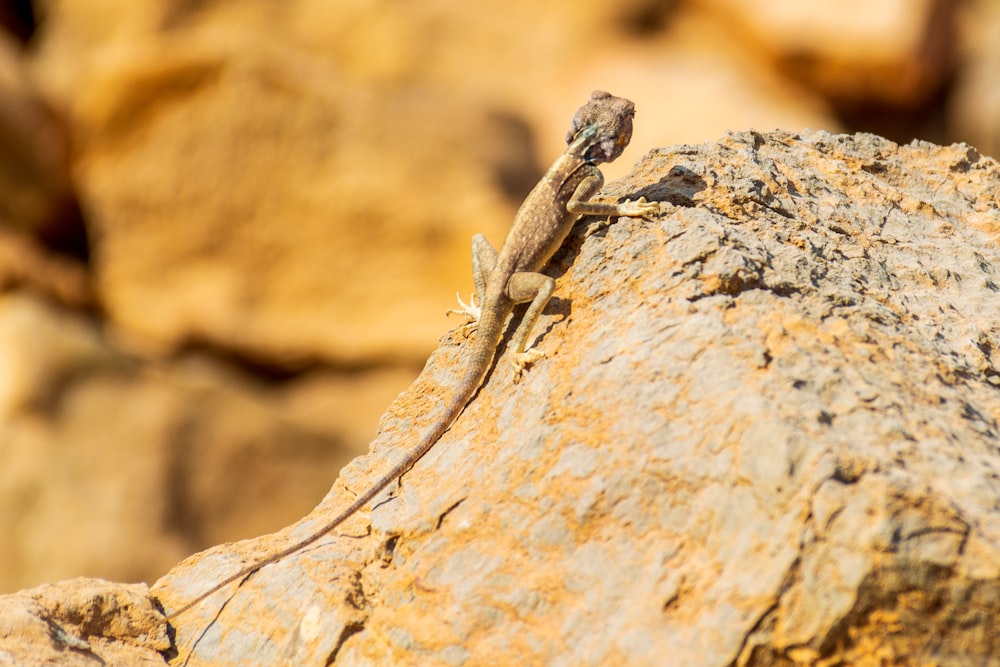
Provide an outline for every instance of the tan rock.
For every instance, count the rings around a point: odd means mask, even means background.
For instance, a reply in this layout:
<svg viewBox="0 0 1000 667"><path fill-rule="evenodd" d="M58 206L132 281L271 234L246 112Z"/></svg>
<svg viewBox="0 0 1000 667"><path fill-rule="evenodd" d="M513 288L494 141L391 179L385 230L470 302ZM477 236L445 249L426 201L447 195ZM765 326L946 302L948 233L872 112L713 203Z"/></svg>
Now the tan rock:
<svg viewBox="0 0 1000 667"><path fill-rule="evenodd" d="M997 3L986 0L969 3L963 26L964 41L963 66L957 74L951 101L948 108L950 134L976 146L981 151L992 156L1000 156L1000 88L995 84L1000 78L1000 7Z"/></svg>
<svg viewBox="0 0 1000 667"><path fill-rule="evenodd" d="M167 664L161 652L169 651L171 645L164 616L156 607L145 584L114 584L106 581L80 578L74 580L44 585L12 595L0 596L0 666L55 665L62 667L85 667L96 664L109 667L153 666Z"/></svg>
<svg viewBox="0 0 1000 667"><path fill-rule="evenodd" d="M45 249L31 233L14 231L0 227L0 293L12 290L24 290L76 309L91 310L95 306L89 274L86 265L78 260L60 253Z"/></svg>
<svg viewBox="0 0 1000 667"><path fill-rule="evenodd" d="M90 319L24 293L14 292L0 296L0 489L0 534L9 536L0 552L0 589L8 590L81 574L151 582L182 557L205 545L271 530L308 510L328 487L337 470L371 438L375 419L411 371L376 369L343 376L321 371L270 386L208 358L187 357L159 367L125 357Z"/></svg>
<svg viewBox="0 0 1000 667"><path fill-rule="evenodd" d="M723 128L836 127L808 80L799 85L776 73L763 50L733 36L733 24L680 10L666 17L662 31L638 34L622 13L649 14L642 1L617 4L492 0L469 7L431 1L386 8L366 1L211 2L185 3L125 0L51 1L32 58L33 73L52 104L70 118L79 155L77 174L92 223L98 288L111 320L92 322L46 303L17 311L40 328L17 329L2 353L13 373L0 379L6 410L0 430L7 465L0 473L0 530L16 536L13 549L0 555L0 587L11 588L78 574L151 580L185 554L205 545L274 529L311 508L347 457L369 441L376 416L413 374L433 340L450 325L441 315L456 290L470 287L468 238L477 231L499 241L522 194L558 149L571 111L597 86L638 101L637 133L617 172L622 174L647 147L719 136ZM31 289L70 304L90 304L83 267L23 259L30 237L0 237L0 286ZM703 292L738 292L757 278L753 264L714 237L693 235L673 248L692 263L704 258ZM818 608L809 625L820 629L853 590L849 586L821 605L807 596L782 600L787 609ZM967 211L966 222L995 235L997 217L989 205ZM881 64L849 63L863 74L847 84L870 87ZM776 630L788 647L801 638L787 621ZM742 220L747 212L722 199L717 209ZM844 244L845 257L864 258L864 245ZM907 28L885 38L899 47L910 34ZM365 614L340 610L348 627ZM312 615L306 628L322 628L327 617ZM918 23L930 4L911 5ZM714 171L730 173L723 159Z"/></svg>
<svg viewBox="0 0 1000 667"><path fill-rule="evenodd" d="M78 170L81 194L97 240L94 250L97 284L113 324L135 343L166 350L202 341L275 365L298 367L315 360L354 365L394 359L419 360L442 324L443 298L467 281L469 238L478 231L503 228L516 205L502 185L509 175L533 170L516 122L468 105L455 114L451 99L428 87L380 89L351 83L327 60L248 33L206 29L203 34L162 37L106 51L70 104L81 147Z"/></svg>
<svg viewBox="0 0 1000 667"><path fill-rule="evenodd" d="M855 0L851 2L825 2L717 0L697 0L700 4L740 26L751 38L772 54L782 69L807 86L820 90L836 101L849 105L878 103L904 107L920 105L934 92L939 90L949 73L956 53L955 23L961 3L951 0Z"/></svg>
<svg viewBox="0 0 1000 667"><path fill-rule="evenodd" d="M1000 358L999 165L966 146L898 145L870 135L737 133L717 143L652 151L607 197L638 196L671 203L657 220L592 220L579 226L549 271L558 279L557 297L540 323L540 346L550 355L514 385L504 357L452 430L384 498L309 548L224 589L171 622L183 664L515 664L634 665L919 664L980 665L1000 662L994 622L1000 610L1000 483ZM370 454L351 463L315 512L277 535L216 548L186 561L153 586L168 614L230 573L314 530L389 467L438 415L469 344L456 333L435 353L421 377L385 414Z"/></svg>
<svg viewBox="0 0 1000 667"><path fill-rule="evenodd" d="M417 357L436 328L416 313L440 312L442 304L434 296L459 283L453 276L467 272L467 242L477 228L500 228L506 203L492 182L497 166L481 158L485 145L500 139L485 117L441 127L438 120L443 101L428 91L374 94L337 85L333 69L294 57L257 58L245 52L192 57L189 51L183 64L173 63L160 72L123 76L92 89L94 106L87 110L94 150L80 160L82 191L102 240L95 248L97 279L113 322L127 334L169 347L200 340L275 364L297 366L314 359L346 364ZM180 94L168 108L140 104L136 96L158 99L172 87L198 90ZM124 129L115 117L119 111L146 107L150 114ZM443 258L428 272L421 262L437 252ZM414 253L413 245L432 247L432 252ZM175 51L164 45L162 58Z"/></svg>
<svg viewBox="0 0 1000 667"><path fill-rule="evenodd" d="M109 363L111 355L101 341L95 328L79 316L47 304L34 297L13 291L0 297L0 365L4 370L0 383L0 418L5 422L18 415L44 409L59 399L60 390L79 376Z"/></svg>
<svg viewBox="0 0 1000 667"><path fill-rule="evenodd" d="M819 94L774 71L771 61L758 50L749 49L730 29L700 12L680 10L661 39L629 43L607 53L580 53L587 65L562 76L560 81L542 89L542 104L527 105L523 112L538 129L539 142L550 155L562 150L561 142L565 132L566 103L561 100L585 99L596 81L615 82L615 88L637 103L635 130L629 151L617 162L602 168L609 179L625 176L643 153L652 147L714 140L731 129L825 129L832 132L842 128L829 105Z"/></svg>
<svg viewBox="0 0 1000 667"><path fill-rule="evenodd" d="M72 217L73 201L69 171L69 140L66 128L39 93L18 48L10 37L0 31L0 229L15 230L43 238L56 245L73 245L81 233L78 218Z"/></svg>

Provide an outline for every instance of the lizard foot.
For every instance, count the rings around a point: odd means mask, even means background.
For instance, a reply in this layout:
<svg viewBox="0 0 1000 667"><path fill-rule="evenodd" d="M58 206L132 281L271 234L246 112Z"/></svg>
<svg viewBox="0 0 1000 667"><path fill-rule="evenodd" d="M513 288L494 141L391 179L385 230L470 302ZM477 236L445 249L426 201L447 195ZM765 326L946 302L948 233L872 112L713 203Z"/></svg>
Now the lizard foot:
<svg viewBox="0 0 1000 667"><path fill-rule="evenodd" d="M660 212L660 206L658 202L647 202L645 197L641 197L637 200L627 200L618 204L618 214L622 216L637 217L642 217L646 218Z"/></svg>
<svg viewBox="0 0 1000 667"><path fill-rule="evenodd" d="M474 294L470 298L470 303L466 304L461 298L459 294L455 294L461 308L455 309L449 309L446 313L447 315L456 314L467 318L470 320L460 328L463 336L468 337L471 333L477 329L478 324L482 311L481 306L476 304Z"/></svg>
<svg viewBox="0 0 1000 667"><path fill-rule="evenodd" d="M474 294L470 296L470 303L466 304L462 299L460 294L456 293L456 297L461 308L450 309L445 313L448 315L455 314L469 318L471 323L478 323L482 313L481 305L476 304L476 299Z"/></svg>
<svg viewBox="0 0 1000 667"><path fill-rule="evenodd" d="M517 384L526 368L546 356L544 351L536 348L532 348L523 352L515 354L512 360L514 367L514 375L513 380Z"/></svg>

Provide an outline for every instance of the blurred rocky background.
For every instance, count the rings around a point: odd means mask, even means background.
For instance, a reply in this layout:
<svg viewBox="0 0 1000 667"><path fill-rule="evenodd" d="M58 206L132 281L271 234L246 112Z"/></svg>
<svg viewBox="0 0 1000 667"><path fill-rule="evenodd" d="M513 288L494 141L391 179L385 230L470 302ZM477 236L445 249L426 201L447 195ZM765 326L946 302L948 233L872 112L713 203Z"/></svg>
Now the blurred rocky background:
<svg viewBox="0 0 1000 667"><path fill-rule="evenodd" d="M987 155L1000 155L1000 3L995 0L748 0L504 1L399 3L382 0L34 0L0 0L0 542L0 592L79 575L152 582L182 557L205 546L271 531L303 515L321 499L347 460L367 449L383 409L416 375L439 336L454 325L443 316L457 291L470 292L469 241L477 231L499 243L521 199L560 148L572 112L598 87L637 102L636 134L625 158L605 171L613 179L653 147L718 139L726 129L871 131L897 141L968 142Z"/></svg>

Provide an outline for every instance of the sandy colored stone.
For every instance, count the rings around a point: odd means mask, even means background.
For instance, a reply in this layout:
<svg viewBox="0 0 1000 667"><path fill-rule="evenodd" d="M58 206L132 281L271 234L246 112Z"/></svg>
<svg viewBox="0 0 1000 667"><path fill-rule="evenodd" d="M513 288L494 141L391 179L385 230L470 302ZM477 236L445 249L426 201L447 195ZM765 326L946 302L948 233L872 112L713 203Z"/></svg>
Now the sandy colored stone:
<svg viewBox="0 0 1000 667"><path fill-rule="evenodd" d="M315 360L344 364L411 358L424 347L432 323L416 314L436 311L434 295L454 285L458 265L466 265L464 248L476 228L498 228L505 201L492 182L496 166L483 158L482 150L498 136L484 116L440 128L438 120L444 101L429 91L375 94L337 85L336 71L326 66L289 56L256 57L239 51L201 56L154 73L136 73L147 87L126 75L93 92L94 150L87 152L80 165L83 195L102 240L95 248L97 280L113 322L127 335L170 348L198 340L274 364L296 367ZM176 85L185 88L170 106L149 105L151 115L124 129L114 116L141 105L135 95L158 99ZM446 259L426 264L439 251ZM98 108L111 98L112 109Z"/></svg>
<svg viewBox="0 0 1000 667"><path fill-rule="evenodd" d="M964 48L963 53L963 66L957 74L951 101L948 108L949 132L973 145L986 154L993 156L1000 156L1000 88L995 84L1000 78L1000 5L989 0L968 3L968 10L963 17Z"/></svg>
<svg viewBox="0 0 1000 667"><path fill-rule="evenodd" d="M10 36L0 30L0 227L36 235L56 245L73 245L80 233L79 220L72 217L72 200L69 166L69 141L68 130L39 91L19 48Z"/></svg>
<svg viewBox="0 0 1000 667"><path fill-rule="evenodd" d="M182 557L206 545L272 530L308 510L321 497L339 468L373 436L375 419L411 371L386 369L363 370L348 376L320 371L271 386L207 356L190 355L159 366L126 357L90 318L24 292L0 294L0 489L0 534L8 536L0 553L0 589L13 590L43 581L81 575L152 581Z"/></svg>
<svg viewBox="0 0 1000 667"><path fill-rule="evenodd" d="M94 307L94 299L90 277L85 265L76 259L47 250L28 233L14 231L0 226L0 292L16 289L22 289L77 309L86 310Z"/></svg>
<svg viewBox="0 0 1000 667"><path fill-rule="evenodd" d="M171 648L165 618L150 596L148 588L141 584L117 584L96 579L77 578L0 597L0 666L57 665L61 667L85 667L97 664L110 667L167 665L165 655Z"/></svg>
<svg viewBox="0 0 1000 667"><path fill-rule="evenodd" d="M41 252L29 232L0 233L0 288L29 291L33 305L0 311L3 356L0 489L0 530L16 538L0 556L0 586L9 589L78 574L151 581L183 555L205 545L272 530L313 507L348 456L370 440L376 415L413 376L433 342L451 324L442 316L457 289L470 289L468 237L480 231L499 242L531 180L559 149L570 114L596 86L636 99L638 111L634 144L609 174L624 174L649 147L717 137L724 128L837 127L813 83L831 83L808 68L835 64L833 55L805 63L741 37L751 31L726 12L705 16L687 4L488 1L469 8L440 0L392 7L370 2L312 0L178 3L159 0L47 0L27 62L12 62L32 99L69 119L95 252L98 298L111 314L64 312L56 303L90 307L88 267ZM674 260L704 267L701 290L710 294L740 293L759 281L760 267L709 229L697 227L669 243ZM824 557L841 559L836 576L859 586L783 599L782 608L817 632L853 598L881 605L879 588L867 589L868 561L830 547L801 576L828 578ZM915 82L906 71L880 69L881 45L834 83L869 94L889 71L888 93ZM808 634L794 620L773 626L781 641L752 648L756 659L799 659L816 649L794 644ZM772 260L786 275L777 291L816 280L794 253L778 248ZM882 41L904 50L930 4L917 1ZM969 87L966 125L989 134L989 90ZM838 478L862 480L868 471L865 457L838 457ZM997 229L990 207L952 216L984 231ZM728 156L714 166L740 194L755 177L732 173ZM583 449L567 457L564 469L585 472L601 459ZM891 630L891 613L860 621L860 611L844 627ZM339 610L347 635L366 621L366 611ZM308 616L305 637L321 635L328 617L317 610ZM854 12L837 19L876 27L876 13ZM864 240L842 246L850 262L865 258ZM361 605L363 590L348 581L342 598ZM990 567L992 543L970 544ZM908 66L926 73L928 52L915 55ZM852 233L856 214L848 210L837 224ZM742 220L747 214L722 201L717 209ZM928 547L938 557L950 547L947 536ZM987 66L976 61L976 81L989 81ZM682 172L668 181L695 190ZM545 602L534 592L516 609ZM453 368L445 367L438 382L449 387ZM768 355L755 349L749 357L766 366ZM411 442L404 428L392 444Z"/></svg>
<svg viewBox="0 0 1000 667"><path fill-rule="evenodd" d="M731 133L717 143L652 151L628 178L607 187L606 197L643 196L666 204L657 220L587 220L550 267L558 292L539 324L539 344L549 355L514 385L505 356L455 426L371 511L359 514L315 545L226 588L172 621L183 664L420 664L682 665L999 664L995 619L1000 611L1000 523L996 519L1000 462L1000 289L1000 166L967 146L897 145L876 136L776 133ZM315 529L390 466L438 415L469 344L456 332L435 352L420 378L386 412L370 454L348 465L323 503L308 517L276 535L212 549L181 564L152 588L168 614L223 577Z"/></svg>
<svg viewBox="0 0 1000 667"><path fill-rule="evenodd" d="M534 170L519 121L473 103L454 108L454 100L429 87L375 87L351 82L328 60L236 28L133 42L109 53L69 104L82 151L76 165L82 200L95 233L95 278L112 325L140 351L168 351L192 344L207 344L272 365L298 369L316 361L350 366L420 358L441 328L446 300L468 271L468 242L475 231L502 229L517 204L505 181Z"/></svg>
<svg viewBox="0 0 1000 667"><path fill-rule="evenodd" d="M808 87L818 89L844 105L881 104L905 107L918 106L941 87L949 74L956 52L955 24L961 4L955 0L855 0L835 2L712 0L698 0L700 4L737 25L773 56L784 70Z"/></svg>
<svg viewBox="0 0 1000 667"><path fill-rule="evenodd" d="M626 175L641 155L652 147L711 140L731 129L754 129L758 130L820 128L835 132L843 127L821 95L776 72L765 53L749 48L733 29L713 16L687 8L676 13L660 39L633 42L607 53L580 53L586 64L580 71L541 87L539 103L526 105L523 112L538 129L539 143L550 155L560 151L566 123L563 99L585 99L596 81L607 81L637 104L635 129L630 148L618 162L601 167L609 180Z"/></svg>

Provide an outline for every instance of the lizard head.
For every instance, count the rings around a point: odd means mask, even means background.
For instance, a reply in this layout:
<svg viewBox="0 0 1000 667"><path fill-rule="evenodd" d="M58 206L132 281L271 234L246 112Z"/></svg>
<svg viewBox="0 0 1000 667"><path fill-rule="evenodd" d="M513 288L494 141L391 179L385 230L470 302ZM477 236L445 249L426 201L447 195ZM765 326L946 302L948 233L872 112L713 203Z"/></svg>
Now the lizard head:
<svg viewBox="0 0 1000 667"><path fill-rule="evenodd" d="M594 164L613 161L619 157L631 139L635 106L630 100L614 96L604 91L594 91L586 104L579 109L574 116L571 127L566 136L567 143L572 147L576 141L584 139L580 147L582 156L588 163ZM592 127L596 128L594 132L587 132ZM586 139L581 135L589 135Z"/></svg>

